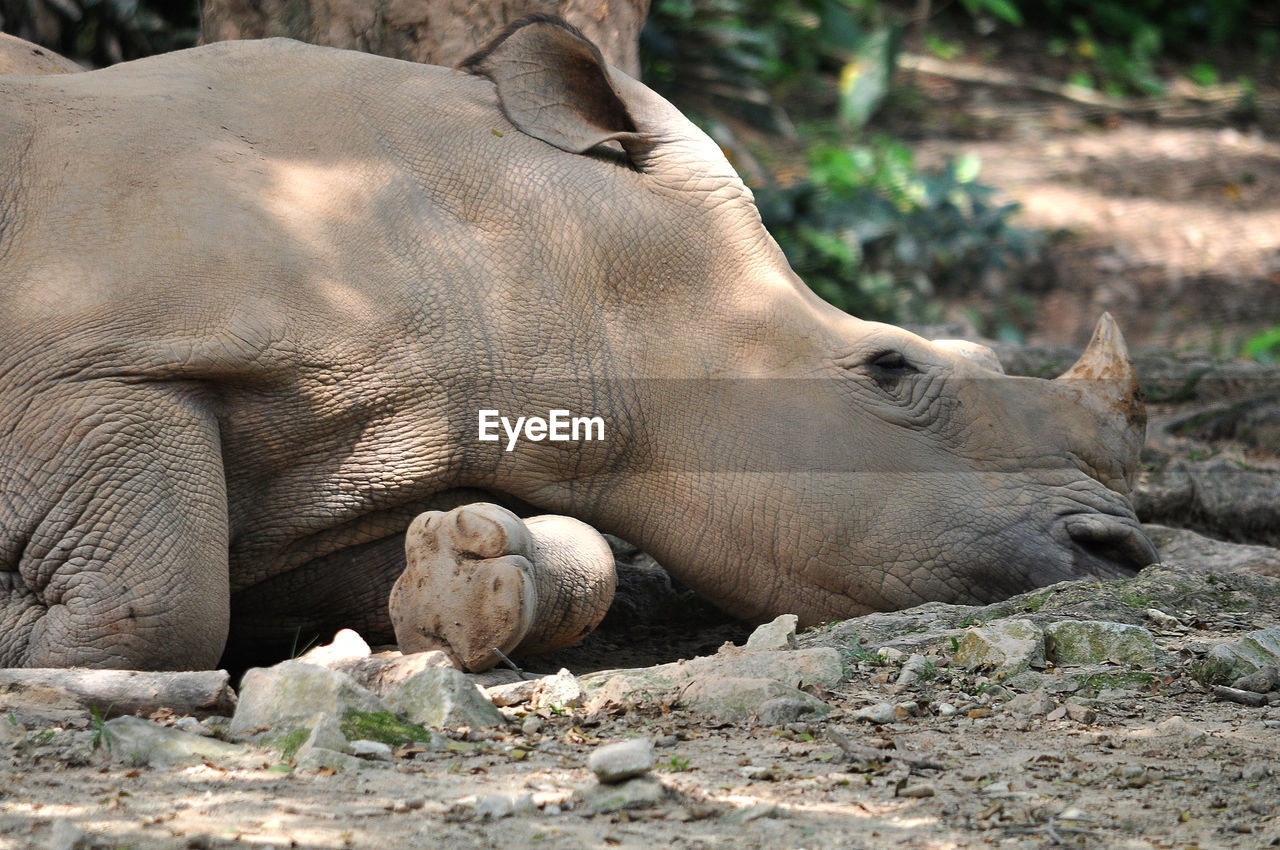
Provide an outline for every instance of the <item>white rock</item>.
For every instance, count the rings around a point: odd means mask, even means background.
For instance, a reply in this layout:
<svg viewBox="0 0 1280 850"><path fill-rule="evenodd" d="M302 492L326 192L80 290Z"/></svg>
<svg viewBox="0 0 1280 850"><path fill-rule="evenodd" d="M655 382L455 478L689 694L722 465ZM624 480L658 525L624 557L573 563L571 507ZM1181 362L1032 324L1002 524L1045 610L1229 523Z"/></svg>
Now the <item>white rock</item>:
<svg viewBox="0 0 1280 850"><path fill-rule="evenodd" d="M350 629L342 629L336 633L331 644L314 647L296 659L301 662L326 667L332 662L344 659L367 657L371 655L371 648L358 633Z"/></svg>
<svg viewBox="0 0 1280 850"><path fill-rule="evenodd" d="M540 679L532 701L535 707L559 706L569 708L581 706L585 699L585 694L577 678L568 670L563 668L555 674Z"/></svg>
<svg viewBox="0 0 1280 850"><path fill-rule="evenodd" d="M874 704L855 711L851 716L852 720L880 725L891 723L895 720L894 706L888 702Z"/></svg>
<svg viewBox="0 0 1280 850"><path fill-rule="evenodd" d="M427 727L452 728L463 726L474 728L486 728L504 725L506 720L483 692L476 687L466 675L453 668L431 668L416 673L402 684L386 701L391 709L405 716L410 722Z"/></svg>
<svg viewBox="0 0 1280 850"><path fill-rule="evenodd" d="M593 751L588 759L588 767L594 772L601 783L617 783L643 774L652 769L655 763L654 743L652 738L642 737L602 746Z"/></svg>
<svg viewBox="0 0 1280 850"><path fill-rule="evenodd" d="M664 801L667 791L660 781L650 776L641 776L616 784L594 784L575 790L573 797L575 802L584 805L588 811L599 814L628 809L649 807Z"/></svg>
<svg viewBox="0 0 1280 850"><path fill-rule="evenodd" d="M798 616L794 614L784 614L767 623L756 628L749 637L744 648L751 651L794 650L797 646L795 637L798 621Z"/></svg>
<svg viewBox="0 0 1280 850"><path fill-rule="evenodd" d="M226 763L247 757L249 752L240 746L164 726L133 716L123 716L106 722L103 727L102 744L107 748L112 760L134 765L188 764L209 761Z"/></svg>
<svg viewBox="0 0 1280 850"><path fill-rule="evenodd" d="M477 800L474 805L474 816L480 820L495 820L511 816L527 815L536 813L537 808L530 793L520 795L506 794L498 794L488 795Z"/></svg>
<svg viewBox="0 0 1280 850"><path fill-rule="evenodd" d="M356 757L374 761L380 761L391 762L394 758L392 749L387 743L363 739L349 741L347 746L350 754Z"/></svg>
<svg viewBox="0 0 1280 850"><path fill-rule="evenodd" d="M348 710L375 712L388 710L385 703L346 674L296 661L287 661L268 668L254 668L245 673L241 685L237 707L228 731L234 736L246 735L264 727L298 728L318 713L340 718Z"/></svg>

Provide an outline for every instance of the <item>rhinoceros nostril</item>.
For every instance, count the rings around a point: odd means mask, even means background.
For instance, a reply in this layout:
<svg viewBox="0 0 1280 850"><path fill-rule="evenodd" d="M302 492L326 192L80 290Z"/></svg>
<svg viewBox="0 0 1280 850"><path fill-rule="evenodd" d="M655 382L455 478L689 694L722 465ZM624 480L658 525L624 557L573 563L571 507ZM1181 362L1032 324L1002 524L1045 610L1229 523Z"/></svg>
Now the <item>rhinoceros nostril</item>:
<svg viewBox="0 0 1280 850"><path fill-rule="evenodd" d="M1075 547L1073 560L1075 568L1083 573L1105 576L1130 575L1159 560L1158 552L1138 526L1121 519L1101 514L1077 514L1066 518L1064 526Z"/></svg>

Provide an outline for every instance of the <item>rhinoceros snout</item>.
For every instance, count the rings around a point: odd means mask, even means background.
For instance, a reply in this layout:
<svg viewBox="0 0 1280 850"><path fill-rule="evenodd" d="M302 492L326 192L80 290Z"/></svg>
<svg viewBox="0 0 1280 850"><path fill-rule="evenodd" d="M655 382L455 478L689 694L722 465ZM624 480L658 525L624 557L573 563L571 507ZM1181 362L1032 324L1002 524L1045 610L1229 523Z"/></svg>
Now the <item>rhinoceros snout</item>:
<svg viewBox="0 0 1280 850"><path fill-rule="evenodd" d="M1079 573L1104 577L1126 577L1159 560L1159 553L1135 522L1118 517L1093 513L1071 515L1064 520L1064 527L1073 545L1073 566Z"/></svg>

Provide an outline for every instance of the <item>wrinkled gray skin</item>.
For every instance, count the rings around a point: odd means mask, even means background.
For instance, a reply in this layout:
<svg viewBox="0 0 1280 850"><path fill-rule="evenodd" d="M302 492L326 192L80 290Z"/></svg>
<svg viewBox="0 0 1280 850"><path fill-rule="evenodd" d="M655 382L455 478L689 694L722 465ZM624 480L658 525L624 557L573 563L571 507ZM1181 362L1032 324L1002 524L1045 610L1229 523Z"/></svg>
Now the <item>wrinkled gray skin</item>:
<svg viewBox="0 0 1280 850"><path fill-rule="evenodd" d="M643 85L594 63L589 46L545 21L519 30L468 73L280 41L224 43L82 74L0 79L0 665L199 668L252 651L287 652L293 639L349 625L375 643L391 639L387 595L404 567L404 531L421 511L484 500L578 518L646 548L680 580L744 619L796 612L804 624L934 600L980 602L1085 573L1123 574L1154 558L1126 499L1142 431L1140 404L1113 323L1066 381L1005 378L980 354L844 315L815 297L793 273L761 224L750 195L713 143ZM515 451L475 439L478 408L515 416L562 408L607 420L604 442L522 442Z"/></svg>

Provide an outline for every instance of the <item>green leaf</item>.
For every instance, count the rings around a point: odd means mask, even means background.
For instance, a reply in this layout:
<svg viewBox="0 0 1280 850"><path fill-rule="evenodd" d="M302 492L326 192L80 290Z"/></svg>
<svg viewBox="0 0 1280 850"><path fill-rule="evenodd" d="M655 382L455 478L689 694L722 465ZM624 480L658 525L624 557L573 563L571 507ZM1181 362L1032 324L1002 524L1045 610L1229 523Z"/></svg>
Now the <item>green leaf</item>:
<svg viewBox="0 0 1280 850"><path fill-rule="evenodd" d="M898 44L897 31L887 27L873 31L856 49L853 58L842 68L839 79L839 119L843 126L854 129L863 127L879 107L889 90Z"/></svg>

